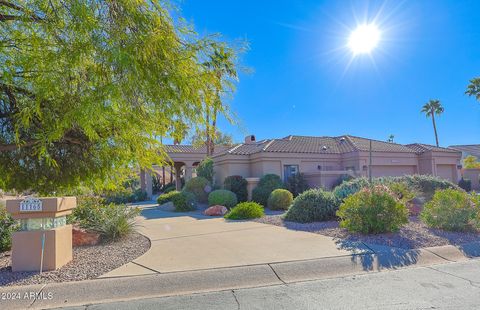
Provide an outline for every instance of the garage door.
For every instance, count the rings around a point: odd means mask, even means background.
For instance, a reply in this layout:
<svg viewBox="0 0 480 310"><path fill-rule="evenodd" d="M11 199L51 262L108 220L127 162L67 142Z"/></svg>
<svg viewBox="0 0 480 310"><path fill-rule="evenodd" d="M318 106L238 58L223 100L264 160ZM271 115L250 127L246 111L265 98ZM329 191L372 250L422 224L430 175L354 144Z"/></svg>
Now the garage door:
<svg viewBox="0 0 480 310"><path fill-rule="evenodd" d="M393 176L399 176L415 174L415 166L390 166L384 165L386 166L372 166L372 177Z"/></svg>
<svg viewBox="0 0 480 310"><path fill-rule="evenodd" d="M437 165L437 167L436 172L438 177L452 181L456 181L455 182L457 181L453 179L453 172L455 168L455 166L453 165Z"/></svg>

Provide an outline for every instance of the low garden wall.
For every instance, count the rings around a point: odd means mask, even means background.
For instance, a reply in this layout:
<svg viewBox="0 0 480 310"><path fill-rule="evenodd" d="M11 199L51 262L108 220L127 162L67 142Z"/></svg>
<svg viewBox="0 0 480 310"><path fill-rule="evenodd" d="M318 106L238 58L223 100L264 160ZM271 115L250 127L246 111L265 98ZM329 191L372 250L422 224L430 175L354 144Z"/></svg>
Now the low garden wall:
<svg viewBox="0 0 480 310"><path fill-rule="evenodd" d="M471 180L472 188L473 190L480 191L480 183L479 179L480 175L480 169L465 169L462 171L462 175L464 179L468 179Z"/></svg>

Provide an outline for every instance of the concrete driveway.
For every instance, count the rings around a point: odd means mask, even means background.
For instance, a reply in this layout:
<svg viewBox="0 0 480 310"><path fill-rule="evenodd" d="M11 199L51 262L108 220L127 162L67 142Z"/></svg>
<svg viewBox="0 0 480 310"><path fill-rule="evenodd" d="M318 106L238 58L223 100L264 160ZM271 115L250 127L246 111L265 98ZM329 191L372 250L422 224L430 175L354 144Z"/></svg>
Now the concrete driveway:
<svg viewBox="0 0 480 310"><path fill-rule="evenodd" d="M159 210L154 203L140 206L144 209L138 220L139 231L151 239L151 248L148 252L131 262L101 277L107 277L128 276L219 268L265 264L331 257L349 256L353 253L365 253L370 251L362 243L345 246L337 245L332 238L311 233L291 230L281 227L247 221L227 221L222 218L204 216L200 212L178 213Z"/></svg>

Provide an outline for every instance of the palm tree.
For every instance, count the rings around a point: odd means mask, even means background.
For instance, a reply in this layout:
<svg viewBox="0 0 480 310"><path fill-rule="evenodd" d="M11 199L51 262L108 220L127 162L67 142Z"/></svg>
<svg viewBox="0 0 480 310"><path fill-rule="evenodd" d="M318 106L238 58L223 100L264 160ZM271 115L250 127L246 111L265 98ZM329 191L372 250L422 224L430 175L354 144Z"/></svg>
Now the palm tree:
<svg viewBox="0 0 480 310"><path fill-rule="evenodd" d="M429 102L425 104L422 108L421 113L425 113L426 117L432 117L433 126L435 135L436 143L437 148L439 146L437 130L436 128L435 115L439 115L443 113L444 109L439 100L429 100Z"/></svg>
<svg viewBox="0 0 480 310"><path fill-rule="evenodd" d="M214 142L217 131L216 125L217 119L218 109L222 106L221 93L225 89L234 89L233 81L237 81L238 77L236 69L236 55L234 50L223 46L214 46L213 54L209 56L209 60L204 63L205 67L213 72L217 79L218 85L215 90L215 95L213 107L213 111L212 112L208 106L206 113L206 138L207 156L213 155L215 146ZM212 120L212 124L210 124L210 117Z"/></svg>

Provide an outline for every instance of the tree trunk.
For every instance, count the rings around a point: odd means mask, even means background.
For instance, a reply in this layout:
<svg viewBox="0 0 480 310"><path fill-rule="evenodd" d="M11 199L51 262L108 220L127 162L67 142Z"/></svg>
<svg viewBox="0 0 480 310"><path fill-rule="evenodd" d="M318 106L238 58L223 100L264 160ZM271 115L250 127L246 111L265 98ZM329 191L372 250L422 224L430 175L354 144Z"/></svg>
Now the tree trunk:
<svg viewBox="0 0 480 310"><path fill-rule="evenodd" d="M432 119L434 131L436 142L436 146L439 147L438 135L437 132L435 120L434 116L434 112L432 109Z"/></svg>
<svg viewBox="0 0 480 310"><path fill-rule="evenodd" d="M207 105L206 120L206 154L208 158L210 155L210 149L211 145L210 143L211 139L210 132L210 109Z"/></svg>

